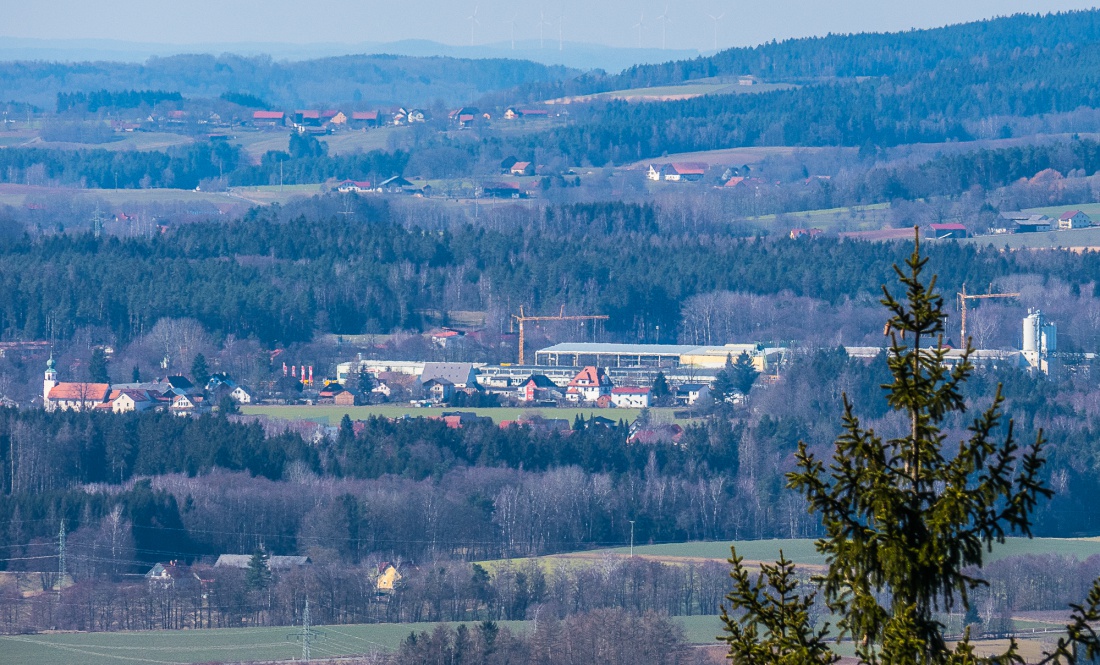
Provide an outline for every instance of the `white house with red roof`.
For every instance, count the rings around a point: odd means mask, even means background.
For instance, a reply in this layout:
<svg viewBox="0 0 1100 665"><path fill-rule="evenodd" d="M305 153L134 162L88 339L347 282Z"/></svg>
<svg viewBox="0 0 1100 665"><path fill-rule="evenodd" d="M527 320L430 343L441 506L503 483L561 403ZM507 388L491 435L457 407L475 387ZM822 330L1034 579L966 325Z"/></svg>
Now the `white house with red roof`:
<svg viewBox="0 0 1100 665"><path fill-rule="evenodd" d="M1079 210L1073 210L1062 213L1058 219L1058 229L1063 230L1069 230L1082 228L1086 228L1092 226L1092 220L1087 214Z"/></svg>
<svg viewBox="0 0 1100 665"><path fill-rule="evenodd" d="M614 406L620 408L648 408L650 405L650 388L644 387L619 386L611 389L611 401Z"/></svg>
<svg viewBox="0 0 1100 665"><path fill-rule="evenodd" d="M112 390L109 401L113 413L122 413L138 411L143 411L155 407L159 403L157 399L151 395L148 391L132 389L123 389L121 390Z"/></svg>
<svg viewBox="0 0 1100 665"><path fill-rule="evenodd" d="M610 397L613 387L613 383L602 368L593 366L586 366L577 373L567 386L566 393L566 400L574 402L596 402L602 397Z"/></svg>

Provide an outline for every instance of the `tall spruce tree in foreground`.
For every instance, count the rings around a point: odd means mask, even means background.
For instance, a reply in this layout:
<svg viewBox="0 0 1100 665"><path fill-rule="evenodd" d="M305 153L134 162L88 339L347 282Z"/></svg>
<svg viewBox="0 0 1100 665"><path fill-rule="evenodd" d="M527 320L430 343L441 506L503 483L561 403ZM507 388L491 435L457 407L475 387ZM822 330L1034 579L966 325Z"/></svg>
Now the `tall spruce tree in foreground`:
<svg viewBox="0 0 1100 665"><path fill-rule="evenodd" d="M820 514L827 536L817 541L817 550L827 557L827 572L814 578L811 588L800 585L791 562L782 557L753 579L734 549L732 555L734 590L726 597L735 616L722 611L730 660L741 665L831 663L839 659L828 644L834 638L852 638L859 661L873 665L1023 663L1014 639L1001 655L977 657L968 636L949 645L935 613L969 608L969 592L985 582L970 573L982 565L985 551L1013 531L1030 537L1031 516L1039 498L1051 495L1040 479L1044 441L1041 433L1032 446L1022 450L1013 434L1012 421L1002 430L1004 400L999 389L990 407L975 417L966 440L952 448L939 428L947 414L966 411L961 387L973 370L969 344L962 361L952 369L945 368L943 299L935 291L935 279L921 280L926 260L919 255L919 238L905 270L895 267L906 292L902 303L884 287L883 305L892 313L885 330L892 340L888 363L894 381L885 387L890 407L907 415L906 435L888 440L862 425L845 396L842 432L828 468L801 444L797 453L798 471L788 474L789 487L804 494L811 512ZM1074 663L1100 656L1100 642L1090 626L1100 621L1100 579L1083 606L1075 606L1067 633L1041 663ZM836 623L836 630L814 626L812 610L818 591Z"/></svg>

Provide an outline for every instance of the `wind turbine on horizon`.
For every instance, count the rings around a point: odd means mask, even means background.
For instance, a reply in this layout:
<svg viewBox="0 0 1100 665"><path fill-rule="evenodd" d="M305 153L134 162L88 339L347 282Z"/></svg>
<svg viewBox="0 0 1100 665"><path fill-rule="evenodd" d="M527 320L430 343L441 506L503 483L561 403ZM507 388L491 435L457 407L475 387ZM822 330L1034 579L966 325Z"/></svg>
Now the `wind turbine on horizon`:
<svg viewBox="0 0 1100 665"><path fill-rule="evenodd" d="M510 25L511 35L511 50L515 51L515 28L518 16L518 12L513 15L513 17L509 20L505 20L504 22Z"/></svg>
<svg viewBox="0 0 1100 665"><path fill-rule="evenodd" d="M714 35L714 51L717 52L718 50L717 32L718 22L724 18L724 13L715 16L708 13L706 15L711 19L713 23Z"/></svg>
<svg viewBox="0 0 1100 665"><path fill-rule="evenodd" d="M476 27L480 25L480 22L477 16L479 8L479 4L475 4L473 12L467 19L470 23L471 32L470 45L474 47L475 41L475 33Z"/></svg>
<svg viewBox="0 0 1100 665"><path fill-rule="evenodd" d="M553 24L545 20L545 10L540 10L539 28L540 30L540 49L544 48L545 37L544 32L545 27Z"/></svg>
<svg viewBox="0 0 1100 665"><path fill-rule="evenodd" d="M559 15L558 23L559 25L559 52L563 51L563 36L564 14L564 2L562 5Z"/></svg>
<svg viewBox="0 0 1100 665"><path fill-rule="evenodd" d="M638 22L631 27L637 30L637 46L640 50L642 47L642 36L644 28L644 10L640 17Z"/></svg>
<svg viewBox="0 0 1100 665"><path fill-rule="evenodd" d="M670 22L668 16L669 4L666 3L664 12L656 19L662 22L662 40L661 49L666 50L667 25Z"/></svg>

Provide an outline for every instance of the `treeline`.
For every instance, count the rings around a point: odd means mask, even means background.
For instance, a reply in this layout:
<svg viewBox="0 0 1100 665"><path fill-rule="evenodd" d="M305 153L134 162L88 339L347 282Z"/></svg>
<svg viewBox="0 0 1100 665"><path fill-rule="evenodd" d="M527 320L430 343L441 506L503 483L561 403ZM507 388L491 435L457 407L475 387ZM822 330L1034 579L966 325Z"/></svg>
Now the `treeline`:
<svg viewBox="0 0 1100 665"><path fill-rule="evenodd" d="M131 88L137 90L174 90L189 98L218 98L222 93L243 91L284 108L347 102L374 105L412 105L426 107L441 99L450 106L465 103L493 90L511 88L531 82L561 79L574 73L570 68L508 59L466 59L443 57L410 57L387 55L354 55L285 62L276 61L266 56L188 54L150 58L143 63L103 62L64 63L40 61L14 61L0 64L0 78L6 99L33 103L43 108L55 103L58 93L89 93L106 88Z"/></svg>
<svg viewBox="0 0 1100 665"><path fill-rule="evenodd" d="M1021 14L937 28L890 33L839 34L768 42L758 46L727 49L713 55L687 60L637 65L617 74L590 73L558 82L530 84L523 89L533 100L644 87L671 85L691 80L722 76L754 75L770 82L811 82L823 79L867 77L888 77L898 82L909 81L939 67L984 66L990 61L1026 58L1025 51L1043 57L1059 50L1071 50L1100 42L1100 12L1093 10L1040 14Z"/></svg>
<svg viewBox="0 0 1100 665"><path fill-rule="evenodd" d="M571 124L534 135L511 138L509 149L519 155L547 145L558 146L569 163L601 165L626 163L672 153L747 146L884 146L975 139L981 120L1002 123L1008 118L1050 115L1100 107L1100 13L1089 11L1046 17L1024 16L933 31L888 35L839 36L758 47L759 53L737 49L709 59L643 67L608 80L581 78L580 87L598 89L667 84L686 75L714 75L730 66L733 74L755 73L774 78L811 76L802 88L756 94L711 95L683 101L652 103L594 103L571 110ZM923 42L943 40L942 45L926 49ZM969 40L970 33L986 33L984 38ZM984 49L988 41L1001 47Z"/></svg>
<svg viewBox="0 0 1100 665"><path fill-rule="evenodd" d="M891 265L905 253L906 247L826 239L810 243L787 240L748 240L731 236L725 224L682 224L659 208L609 203L508 212L507 222L490 227L459 226L432 232L399 225L387 205L355 198L352 221L317 203L256 211L236 222L186 225L153 239L71 237L9 238L0 257L0 335L8 339L66 339L82 326L106 326L124 343L163 318L193 318L218 335L254 336L269 346L308 340L316 333L359 334L421 329L420 309L485 310L496 307L509 311L556 311L561 305L610 315L604 330L613 335L645 340L659 326L666 340L678 336L684 301L697 294L731 289L758 294L790 293L836 304L872 292L892 278ZM968 245L937 244L928 255L945 291L1021 273L1056 277L1079 289L1100 281L1100 258L1096 254L1049 253L1041 257L1023 257ZM642 255L635 248L644 239L646 250Z"/></svg>
<svg viewBox="0 0 1100 665"><path fill-rule="evenodd" d="M290 135L289 150L267 152L259 165L251 165L243 158L240 146L221 140L206 141L159 151L66 150L34 148L11 148L0 151L0 182L41 185L56 183L88 188L109 189L162 188L193 189L208 180L216 179L233 186L319 183L332 178L381 179L402 173L410 157L404 151L356 153L328 155L324 144L313 137L301 137L295 133ZM68 137L53 136L57 141Z"/></svg>
<svg viewBox="0 0 1100 665"><path fill-rule="evenodd" d="M1100 171L1100 144L1093 139L1078 139L1073 140L991 149L982 149L955 154L940 155L925 162L913 165L873 168L864 178L864 188L870 198L877 196L889 200L958 195L974 187L991 190L1008 185L1021 179L1028 179L1047 169L1053 169L1063 176L1079 171L1090 176Z"/></svg>
<svg viewBox="0 0 1100 665"><path fill-rule="evenodd" d="M134 109L144 106L151 107L163 102L183 102L183 96L178 92L172 92L161 90L134 90L112 91L104 89L90 92L58 92L57 97L56 112L61 113L72 110L81 110L91 113L95 113L102 109Z"/></svg>
<svg viewBox="0 0 1100 665"><path fill-rule="evenodd" d="M242 160L240 148L225 141L210 141L172 148L167 151L110 151L101 149L81 150L66 150L31 148L7 149L0 151L0 182L45 185L55 182L82 187L105 189L166 188L193 189L206 179L219 178L234 171Z"/></svg>

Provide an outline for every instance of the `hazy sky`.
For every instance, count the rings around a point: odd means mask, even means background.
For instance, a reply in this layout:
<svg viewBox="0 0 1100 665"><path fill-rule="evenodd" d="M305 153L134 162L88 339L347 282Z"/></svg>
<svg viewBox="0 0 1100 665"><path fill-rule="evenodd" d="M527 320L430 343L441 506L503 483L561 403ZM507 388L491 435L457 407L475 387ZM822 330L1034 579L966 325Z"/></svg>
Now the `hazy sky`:
<svg viewBox="0 0 1100 665"><path fill-rule="evenodd" d="M662 47L662 37L668 48L712 49L715 39L715 22L706 15L723 16L717 23L718 47L754 44L769 40L834 32L887 31L936 26L1019 12L1041 12L1089 8L1098 2L1070 0L844 0L836 3L806 0L775 0L743 2L712 0L684 0L668 3L663 0L550 0L540 3L512 0L344 0L317 2L290 0L55 0L48 1L0 0L0 36L54 39L93 38L162 43L244 42L345 43L425 39L460 45L509 42L513 27L516 40L539 40L541 11L546 22L541 27L547 41L556 43L560 26L564 40L629 46ZM636 26L644 13L641 35ZM667 10L667 25L658 19ZM477 8L477 22L468 19Z"/></svg>

